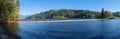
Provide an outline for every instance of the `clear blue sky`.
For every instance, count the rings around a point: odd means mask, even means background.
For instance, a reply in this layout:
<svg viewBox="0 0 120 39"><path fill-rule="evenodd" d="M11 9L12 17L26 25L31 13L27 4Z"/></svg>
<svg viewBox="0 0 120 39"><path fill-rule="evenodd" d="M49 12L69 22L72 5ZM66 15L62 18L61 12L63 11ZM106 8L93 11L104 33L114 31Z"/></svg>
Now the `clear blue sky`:
<svg viewBox="0 0 120 39"><path fill-rule="evenodd" d="M113 11L111 12L120 11L120 0L20 0L21 4L20 9L21 7L20 12L20 14L23 15L29 15L37 13L42 12L53 9L82 9L87 10L100 11L102 7L103 8L106 10Z"/></svg>

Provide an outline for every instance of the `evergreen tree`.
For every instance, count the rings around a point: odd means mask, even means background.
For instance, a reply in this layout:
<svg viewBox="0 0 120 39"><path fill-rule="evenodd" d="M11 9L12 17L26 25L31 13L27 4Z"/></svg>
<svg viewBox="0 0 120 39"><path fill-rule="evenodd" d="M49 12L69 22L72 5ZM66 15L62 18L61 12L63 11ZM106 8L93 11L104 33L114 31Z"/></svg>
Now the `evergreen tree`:
<svg viewBox="0 0 120 39"><path fill-rule="evenodd" d="M17 6L14 0L0 0L0 21L15 20L19 18L19 17L18 14L19 16ZM17 18L17 16L18 16L18 17Z"/></svg>
<svg viewBox="0 0 120 39"><path fill-rule="evenodd" d="M105 18L104 8L102 8L101 14L101 18Z"/></svg>
<svg viewBox="0 0 120 39"><path fill-rule="evenodd" d="M16 3L18 11L19 11L20 7L20 3L19 0L16 0Z"/></svg>
<svg viewBox="0 0 120 39"><path fill-rule="evenodd" d="M15 18L18 18L15 20L19 20L20 16L19 14L20 6L20 1L18 0L16 0L16 5L17 9Z"/></svg>
<svg viewBox="0 0 120 39"><path fill-rule="evenodd" d="M113 17L112 12L108 11L104 11L103 7L101 13L101 18L112 18Z"/></svg>

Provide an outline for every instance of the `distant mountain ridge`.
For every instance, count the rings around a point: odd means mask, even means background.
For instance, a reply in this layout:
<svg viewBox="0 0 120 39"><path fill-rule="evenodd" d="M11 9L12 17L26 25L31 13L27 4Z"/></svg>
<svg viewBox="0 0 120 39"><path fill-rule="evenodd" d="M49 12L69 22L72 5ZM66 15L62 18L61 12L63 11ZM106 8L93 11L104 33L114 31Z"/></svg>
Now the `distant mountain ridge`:
<svg viewBox="0 0 120 39"><path fill-rule="evenodd" d="M31 15L25 18L26 19L35 19L48 18L90 18L88 19L95 18L100 18L101 14L101 12L94 11L86 10L79 10L65 9L61 9L59 10L51 10L43 12L37 14ZM120 17L120 12L115 12L113 13L109 11L105 11L107 17L108 16L109 16L113 14L113 16L118 17Z"/></svg>
<svg viewBox="0 0 120 39"><path fill-rule="evenodd" d="M30 15L20 15L20 19L24 19Z"/></svg>

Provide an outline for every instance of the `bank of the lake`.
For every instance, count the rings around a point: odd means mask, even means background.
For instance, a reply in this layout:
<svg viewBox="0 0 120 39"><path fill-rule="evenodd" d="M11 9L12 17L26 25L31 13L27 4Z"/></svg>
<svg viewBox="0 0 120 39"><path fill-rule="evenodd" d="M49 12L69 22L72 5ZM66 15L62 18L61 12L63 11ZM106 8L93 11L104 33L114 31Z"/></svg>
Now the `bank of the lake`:
<svg viewBox="0 0 120 39"><path fill-rule="evenodd" d="M7 21L10 22L77 22L84 21L97 20L102 20L100 19L74 19L70 20L72 19L68 19L66 20L24 20L12 21Z"/></svg>

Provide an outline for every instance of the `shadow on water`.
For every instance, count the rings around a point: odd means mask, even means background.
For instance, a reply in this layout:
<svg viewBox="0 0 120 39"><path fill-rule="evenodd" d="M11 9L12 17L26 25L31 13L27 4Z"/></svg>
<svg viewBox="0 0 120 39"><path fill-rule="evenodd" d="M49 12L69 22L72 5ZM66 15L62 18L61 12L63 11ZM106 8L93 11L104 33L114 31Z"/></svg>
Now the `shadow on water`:
<svg viewBox="0 0 120 39"><path fill-rule="evenodd" d="M19 29L18 24L17 22L0 22L0 39L20 39L20 38L17 34Z"/></svg>

